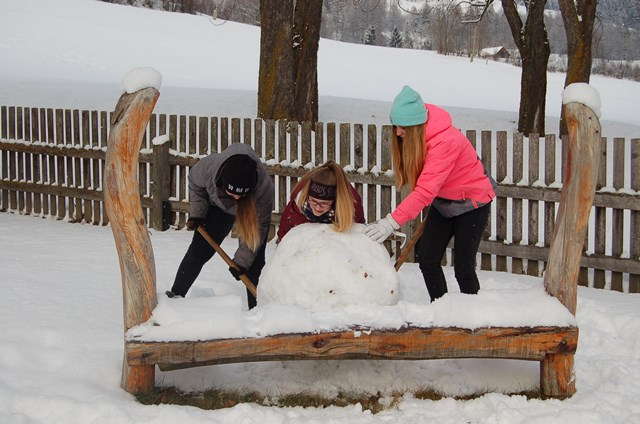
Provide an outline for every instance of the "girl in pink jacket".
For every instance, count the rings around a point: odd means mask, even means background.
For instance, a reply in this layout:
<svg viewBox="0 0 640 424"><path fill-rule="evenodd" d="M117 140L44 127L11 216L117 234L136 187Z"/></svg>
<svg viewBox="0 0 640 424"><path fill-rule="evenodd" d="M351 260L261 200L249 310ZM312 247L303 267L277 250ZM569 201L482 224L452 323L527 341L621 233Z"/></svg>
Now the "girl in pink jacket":
<svg viewBox="0 0 640 424"><path fill-rule="evenodd" d="M418 216L424 207L431 205L418 250L419 263L432 302L447 293L447 285L440 263L450 239L454 239L453 253L455 275L462 293L476 294L480 288L475 269L475 259L490 211L490 203L495 196L495 182L486 172L471 143L452 123L451 116L443 109L423 102L419 94L409 86L405 86L394 100L390 115L394 130L391 135L392 155L396 186L399 190L406 184L412 190L392 213L365 228L364 232L372 239L380 243L384 242L393 231Z"/></svg>

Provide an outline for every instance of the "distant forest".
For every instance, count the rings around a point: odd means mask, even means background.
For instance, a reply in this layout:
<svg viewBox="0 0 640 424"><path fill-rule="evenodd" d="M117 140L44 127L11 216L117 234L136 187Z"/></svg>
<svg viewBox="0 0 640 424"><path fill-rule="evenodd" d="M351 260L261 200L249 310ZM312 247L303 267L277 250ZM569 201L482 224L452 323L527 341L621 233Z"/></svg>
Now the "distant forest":
<svg viewBox="0 0 640 424"><path fill-rule="evenodd" d="M487 14L477 23L472 22L478 12L460 0L323 0L321 37L345 42L404 48L433 50L446 55L479 56L483 48L504 47L511 53L510 62L518 65L519 58L509 27L497 0ZM640 0L598 0L598 20L594 32L593 71L621 78L640 80L640 64L632 62L640 60ZM177 12L210 15L220 22L227 20L256 25L260 25L259 0L102 0L107 2L125 4ZM563 71L566 65L564 57L567 49L564 27L556 0L547 0L546 26L552 55L549 65L550 71Z"/></svg>

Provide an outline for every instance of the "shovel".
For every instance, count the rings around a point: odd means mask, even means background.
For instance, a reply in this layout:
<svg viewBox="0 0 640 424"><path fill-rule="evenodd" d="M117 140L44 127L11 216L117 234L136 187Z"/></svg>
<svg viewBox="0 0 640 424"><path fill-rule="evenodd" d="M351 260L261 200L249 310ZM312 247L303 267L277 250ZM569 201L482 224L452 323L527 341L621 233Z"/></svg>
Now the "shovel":
<svg viewBox="0 0 640 424"><path fill-rule="evenodd" d="M214 249L223 259L229 266L239 270L239 268L236 264L226 253L220 246L206 231L202 226L198 226L197 230ZM241 274L239 277L251 294L255 297L257 297L257 292L256 287L253 283L245 274Z"/></svg>
<svg viewBox="0 0 640 424"><path fill-rule="evenodd" d="M416 230L413 236L403 249L401 251L397 260L396 261L394 266L396 271L400 270L399 269L405 261L409 254L413 249L423 232L426 224L426 215ZM428 208L425 212L425 216L428 210Z"/></svg>

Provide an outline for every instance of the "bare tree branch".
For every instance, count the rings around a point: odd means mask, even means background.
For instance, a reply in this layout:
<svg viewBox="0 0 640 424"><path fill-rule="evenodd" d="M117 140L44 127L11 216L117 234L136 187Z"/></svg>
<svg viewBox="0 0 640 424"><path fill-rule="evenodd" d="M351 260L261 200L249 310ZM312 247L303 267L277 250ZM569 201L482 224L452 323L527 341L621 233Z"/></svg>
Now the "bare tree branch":
<svg viewBox="0 0 640 424"><path fill-rule="evenodd" d="M463 24L472 23L479 23L483 18L488 10L490 5L492 4L494 0L472 0L468 1L461 1L458 5L467 4L470 6L471 10L475 10L479 8L481 10L477 14L477 18L470 19L466 19L462 21Z"/></svg>

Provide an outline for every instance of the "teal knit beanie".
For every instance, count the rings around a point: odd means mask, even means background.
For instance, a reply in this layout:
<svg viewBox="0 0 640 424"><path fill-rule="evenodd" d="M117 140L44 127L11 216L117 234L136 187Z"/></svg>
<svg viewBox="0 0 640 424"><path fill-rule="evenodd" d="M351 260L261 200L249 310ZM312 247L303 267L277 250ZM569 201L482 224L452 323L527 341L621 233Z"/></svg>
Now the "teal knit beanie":
<svg viewBox="0 0 640 424"><path fill-rule="evenodd" d="M419 93L414 90L406 84L395 98L390 113L390 119L392 124L398 126L411 126L423 124L427 121L427 110L423 101Z"/></svg>

